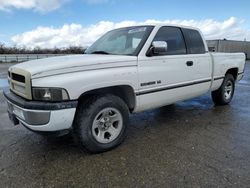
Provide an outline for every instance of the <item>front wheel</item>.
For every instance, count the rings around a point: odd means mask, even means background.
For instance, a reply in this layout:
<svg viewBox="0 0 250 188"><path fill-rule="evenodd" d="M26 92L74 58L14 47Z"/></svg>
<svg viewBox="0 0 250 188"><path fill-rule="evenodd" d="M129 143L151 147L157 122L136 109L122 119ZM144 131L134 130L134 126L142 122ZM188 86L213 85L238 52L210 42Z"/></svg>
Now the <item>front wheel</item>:
<svg viewBox="0 0 250 188"><path fill-rule="evenodd" d="M76 140L82 147L93 153L98 153L102 152L107 151L117 146L124 140L129 117L129 111L127 106L124 101L120 98L116 96L112 95L106 95L102 96L95 96L81 104L80 105L78 110L73 128L73 133Z"/></svg>
<svg viewBox="0 0 250 188"><path fill-rule="evenodd" d="M235 88L235 81L234 77L230 74L227 74L225 77L223 82L221 86L218 90L212 92L212 96L213 102L217 105L226 105L230 103L233 97Z"/></svg>

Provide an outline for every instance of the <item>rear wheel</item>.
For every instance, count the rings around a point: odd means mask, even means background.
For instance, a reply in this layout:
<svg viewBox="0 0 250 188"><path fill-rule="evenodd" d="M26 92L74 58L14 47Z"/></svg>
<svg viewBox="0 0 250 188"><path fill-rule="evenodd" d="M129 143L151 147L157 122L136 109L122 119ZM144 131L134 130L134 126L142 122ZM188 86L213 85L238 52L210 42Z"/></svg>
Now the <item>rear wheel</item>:
<svg viewBox="0 0 250 188"><path fill-rule="evenodd" d="M212 96L213 102L217 105L226 105L230 103L233 97L235 88L235 80L233 76L234 75L228 74L225 77L223 82L221 86L218 90L212 92Z"/></svg>
<svg viewBox="0 0 250 188"><path fill-rule="evenodd" d="M73 129L73 133L76 140L82 147L93 153L97 153L107 151L119 145L125 138L129 115L129 111L127 106L123 100L116 96L112 95L106 95L102 96L95 96L88 100L80 104L76 117Z"/></svg>

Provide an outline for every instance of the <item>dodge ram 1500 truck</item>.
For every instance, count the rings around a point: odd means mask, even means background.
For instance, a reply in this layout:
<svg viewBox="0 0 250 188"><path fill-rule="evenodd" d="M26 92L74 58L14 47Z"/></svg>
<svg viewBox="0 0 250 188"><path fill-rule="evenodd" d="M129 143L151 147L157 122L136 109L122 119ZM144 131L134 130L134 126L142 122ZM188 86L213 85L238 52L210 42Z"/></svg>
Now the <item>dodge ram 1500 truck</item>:
<svg viewBox="0 0 250 188"><path fill-rule="evenodd" d="M129 118L129 114L163 106L202 95L208 92L212 92L212 99L216 105L226 105L233 99L235 83L243 77L245 62L245 53L209 53L206 43L200 31L196 28L174 25L160 25L156 24L130 27L116 29L107 33L98 40L81 55L74 55L35 60L15 65L9 68L8 78L10 89L4 92L8 105L9 118L16 124L20 123L30 130L41 133L68 131L72 133L79 145L91 152L95 153L107 151L119 145L125 138Z"/></svg>

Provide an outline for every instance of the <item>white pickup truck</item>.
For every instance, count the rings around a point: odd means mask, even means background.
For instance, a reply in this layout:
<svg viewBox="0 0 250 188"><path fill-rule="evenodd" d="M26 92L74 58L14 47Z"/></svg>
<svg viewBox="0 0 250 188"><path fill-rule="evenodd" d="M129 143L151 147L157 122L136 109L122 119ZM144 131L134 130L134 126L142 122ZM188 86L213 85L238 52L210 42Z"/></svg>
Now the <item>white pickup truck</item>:
<svg viewBox="0 0 250 188"><path fill-rule="evenodd" d="M129 114L163 106L202 95L208 92L212 92L212 99L216 105L226 105L232 100L236 81L240 80L243 76L245 63L245 53L209 53L206 43L200 31L194 28L175 25L145 25L116 29L107 33L86 50L85 54L50 58L31 61L15 65L9 68L8 77L10 88L4 92L8 105L9 118L16 124L20 123L30 130L40 133L63 132L72 132L79 145L91 152L96 153L109 150L120 144L125 138L129 118Z"/></svg>

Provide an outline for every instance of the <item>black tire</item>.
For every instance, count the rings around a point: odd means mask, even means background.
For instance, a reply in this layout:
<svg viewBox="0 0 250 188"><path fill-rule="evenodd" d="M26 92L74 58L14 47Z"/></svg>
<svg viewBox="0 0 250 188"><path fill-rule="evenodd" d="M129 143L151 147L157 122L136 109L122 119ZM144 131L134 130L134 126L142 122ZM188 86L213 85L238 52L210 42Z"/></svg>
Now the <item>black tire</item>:
<svg viewBox="0 0 250 188"><path fill-rule="evenodd" d="M233 97L235 89L235 80L232 74L226 74L226 75L221 86L218 90L212 92L212 99L216 106L217 105L226 105L230 103ZM232 89L230 95L229 95L228 91L226 91L226 87L228 86L231 85L232 87ZM226 95L226 92L227 92L228 95Z"/></svg>
<svg viewBox="0 0 250 188"><path fill-rule="evenodd" d="M112 149L116 147L122 143L126 136L127 126L129 119L129 111L127 106L124 101L120 98L116 96L108 94L108 95L99 96L94 96L83 102L79 106L76 115L73 127L73 135L76 141L81 147L89 152L94 153L98 153L107 151ZM116 135L115 139L110 142L106 143L102 143L97 140L97 133L93 132L93 129L102 132L105 136L107 132L106 132L100 128L93 128L96 124L93 123L102 120L97 120L97 118L102 119L103 114L99 115L102 117L97 117L97 115L107 109L114 109L122 117L121 126L119 131ZM103 137L108 141L109 137L114 136L110 133L108 138ZM111 122L110 127L114 128ZM106 116L108 114L105 112Z"/></svg>

